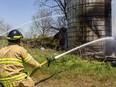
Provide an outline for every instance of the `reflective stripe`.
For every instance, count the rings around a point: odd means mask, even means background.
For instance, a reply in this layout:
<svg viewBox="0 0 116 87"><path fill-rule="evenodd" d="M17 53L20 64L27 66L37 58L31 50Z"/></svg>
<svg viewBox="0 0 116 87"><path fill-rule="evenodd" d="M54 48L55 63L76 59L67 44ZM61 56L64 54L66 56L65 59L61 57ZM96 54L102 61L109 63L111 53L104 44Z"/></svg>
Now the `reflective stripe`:
<svg viewBox="0 0 116 87"><path fill-rule="evenodd" d="M19 39L23 37L21 36L15 36L12 38L17 39ZM10 40L11 38L12 37L7 37L5 38Z"/></svg>
<svg viewBox="0 0 116 87"><path fill-rule="evenodd" d="M12 38L18 39L22 37L23 36L15 36Z"/></svg>
<svg viewBox="0 0 116 87"><path fill-rule="evenodd" d="M0 64L9 64L7 63L13 64L15 64L18 65L16 64L20 65L21 64L22 66L22 60L14 58L0 58Z"/></svg>
<svg viewBox="0 0 116 87"><path fill-rule="evenodd" d="M32 57L29 53L25 59L24 57L24 61L27 62L31 60Z"/></svg>
<svg viewBox="0 0 116 87"><path fill-rule="evenodd" d="M24 73L21 73L21 74L13 76L2 78L0 78L0 82L2 83L7 82L15 81L23 79L28 76Z"/></svg>

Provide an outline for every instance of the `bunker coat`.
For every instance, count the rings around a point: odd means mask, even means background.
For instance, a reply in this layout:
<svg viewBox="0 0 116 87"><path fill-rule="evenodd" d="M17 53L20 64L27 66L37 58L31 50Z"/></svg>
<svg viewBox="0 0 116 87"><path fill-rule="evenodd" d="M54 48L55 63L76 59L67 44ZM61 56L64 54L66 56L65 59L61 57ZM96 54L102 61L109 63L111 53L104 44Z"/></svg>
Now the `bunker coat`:
<svg viewBox="0 0 116 87"><path fill-rule="evenodd" d="M40 64L36 61L35 60L27 51L27 50L22 47L18 45L10 45L8 46L7 46L1 49L0 52L0 83L2 83L4 87L34 87L34 83L32 79L25 73L24 72L24 68L23 64L24 62L30 65L31 66L35 67L35 68L40 66Z"/></svg>

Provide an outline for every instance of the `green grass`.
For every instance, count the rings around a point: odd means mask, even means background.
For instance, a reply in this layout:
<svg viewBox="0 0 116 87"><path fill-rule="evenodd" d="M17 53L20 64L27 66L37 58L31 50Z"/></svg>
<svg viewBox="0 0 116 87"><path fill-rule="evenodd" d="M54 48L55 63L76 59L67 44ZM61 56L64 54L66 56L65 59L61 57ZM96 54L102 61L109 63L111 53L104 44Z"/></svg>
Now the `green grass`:
<svg viewBox="0 0 116 87"><path fill-rule="evenodd" d="M110 87L116 87L116 84L114 84L116 80L116 68L112 67L111 67L110 63L107 63L95 61L83 60L79 57L75 55L69 54L62 57L51 63L50 67L47 67L47 64L42 67L42 68L37 71L33 77L33 78L35 81L36 82L51 76L54 75L53 77L49 79L47 83L45 82L42 83L44 84L39 84L40 87L50 87L46 85L50 85L53 84L57 86L55 87L109 87L109 85L111 85ZM49 49L41 51L38 49L30 49L28 50L37 61L41 63L42 62L46 60L46 57L51 58L53 58L57 53L57 55L63 52L59 52L52 50ZM84 86L71 86L78 83ZM90 84L90 86L86 86L86 84ZM82 82L83 80L83 84ZM71 82L73 83L70 83Z"/></svg>
<svg viewBox="0 0 116 87"><path fill-rule="evenodd" d="M36 71L38 72L34 74L37 75L41 75L48 76L52 75L57 72L61 72L59 71L63 72L53 77L55 79L57 79L65 77L70 78L75 77L79 75L80 76L84 76L82 77L86 76L93 77L97 80L100 81L106 81L107 79L111 79L111 78L115 80L116 82L116 68L111 67L110 63L107 63L95 61L83 60L79 57L75 55L70 54L66 55L62 57L51 63L50 67L47 67L47 64L43 66L40 70ZM28 48L29 53L31 53L34 58L39 62L41 63L46 60L46 57L51 58L53 58L57 53L57 55L61 53L60 51L60 53L53 50L49 50L51 49L41 51L38 49L31 49L29 50ZM26 68L26 70L33 71L29 68Z"/></svg>
<svg viewBox="0 0 116 87"><path fill-rule="evenodd" d="M48 83L44 82L42 83L44 84L39 84L39 87L54 87L52 86L47 86L50 85L55 85L55 87L116 87L116 68L112 67L111 67L110 63L107 63L95 61L83 60L78 56L70 54L64 55L66 56L61 57L55 61L54 60L48 68L46 63L46 65L45 65L34 74L33 78L35 82L39 81L50 76L55 75L46 82ZM61 52L55 51L50 49L42 50L40 50L37 48L32 49L27 47L26 48L31 55L40 63L46 61L46 58L52 58L57 55L61 53L63 52ZM26 64L24 64L26 73L27 72L30 73L34 70ZM0 46L4 46L4 45L2 41L0 41Z"/></svg>

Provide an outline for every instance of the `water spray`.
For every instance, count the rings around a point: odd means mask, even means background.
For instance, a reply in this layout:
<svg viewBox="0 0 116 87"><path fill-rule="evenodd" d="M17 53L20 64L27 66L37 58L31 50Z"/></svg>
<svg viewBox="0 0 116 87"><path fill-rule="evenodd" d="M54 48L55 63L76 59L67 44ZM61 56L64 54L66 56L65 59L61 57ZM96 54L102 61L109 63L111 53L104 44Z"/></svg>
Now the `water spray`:
<svg viewBox="0 0 116 87"><path fill-rule="evenodd" d="M0 35L1 36L7 33L12 30L16 29L23 26L27 24L29 24L36 21L42 20L46 18L55 17L63 17L65 15L62 14L58 14L60 15L56 15L44 17L40 18L30 21L29 21L25 23L15 27L9 30L8 31L1 34Z"/></svg>
<svg viewBox="0 0 116 87"><path fill-rule="evenodd" d="M48 59L42 63L41 62L41 66L46 65L44 64L48 63L48 67L49 66L51 62L63 56L76 50L91 44L102 41L109 40L116 40L116 37L105 37L103 38L102 38L89 42L82 45L76 47L65 52L54 57L50 59L49 58L45 58ZM37 68L33 71L32 72L30 75L30 76L34 76L32 75L40 68Z"/></svg>

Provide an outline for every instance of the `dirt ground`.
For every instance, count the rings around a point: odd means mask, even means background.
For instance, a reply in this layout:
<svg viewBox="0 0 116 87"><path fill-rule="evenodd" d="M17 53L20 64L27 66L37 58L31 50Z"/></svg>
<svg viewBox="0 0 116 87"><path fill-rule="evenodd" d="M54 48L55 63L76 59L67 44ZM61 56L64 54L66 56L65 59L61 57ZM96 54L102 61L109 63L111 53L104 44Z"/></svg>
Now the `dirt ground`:
<svg viewBox="0 0 116 87"><path fill-rule="evenodd" d="M77 77L66 78L66 77L58 79L52 78L49 79L45 81L41 82L35 86L38 87L116 87L116 82L111 79L104 81L99 81L94 78L89 77L75 76Z"/></svg>

